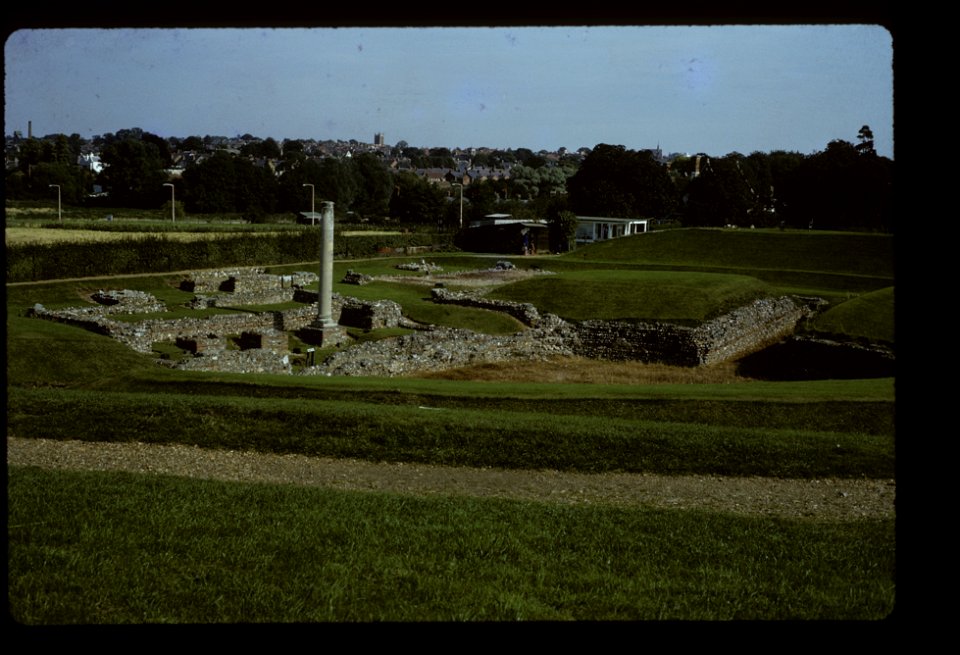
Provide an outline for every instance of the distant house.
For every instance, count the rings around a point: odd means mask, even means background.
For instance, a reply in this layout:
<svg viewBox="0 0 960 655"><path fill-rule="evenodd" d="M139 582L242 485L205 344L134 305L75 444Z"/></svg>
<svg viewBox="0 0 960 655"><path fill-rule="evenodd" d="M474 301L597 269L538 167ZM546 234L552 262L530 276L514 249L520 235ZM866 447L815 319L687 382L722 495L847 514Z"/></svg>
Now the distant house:
<svg viewBox="0 0 960 655"><path fill-rule="evenodd" d="M483 219L471 221L467 229L458 234L458 247L471 252L499 253L504 254L535 254L539 252L549 253L549 230L546 221L526 221L514 218L511 214L488 214Z"/></svg>
<svg viewBox="0 0 960 655"><path fill-rule="evenodd" d="M648 232L649 219L601 217L578 216L578 225L575 239L578 244L582 244Z"/></svg>
<svg viewBox="0 0 960 655"><path fill-rule="evenodd" d="M77 162L79 166L95 173L103 172L104 166L98 153L83 153L78 157Z"/></svg>

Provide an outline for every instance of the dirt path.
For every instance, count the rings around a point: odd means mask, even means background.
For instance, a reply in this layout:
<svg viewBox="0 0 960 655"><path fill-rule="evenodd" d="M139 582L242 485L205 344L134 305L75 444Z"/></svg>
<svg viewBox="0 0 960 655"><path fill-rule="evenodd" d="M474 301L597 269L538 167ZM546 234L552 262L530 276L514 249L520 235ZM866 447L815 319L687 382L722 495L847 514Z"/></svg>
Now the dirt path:
<svg viewBox="0 0 960 655"><path fill-rule="evenodd" d="M373 491L427 495L444 494L576 504L606 504L660 508L700 508L748 515L841 520L893 518L895 514L895 480L786 480L770 478L733 478L702 476L670 476L639 474L586 474L539 471L458 468L416 464L396 464L235 451L210 450L184 445L125 444L14 438L7 437L7 466L36 466L58 469L140 472L229 481L295 484L353 491Z"/></svg>

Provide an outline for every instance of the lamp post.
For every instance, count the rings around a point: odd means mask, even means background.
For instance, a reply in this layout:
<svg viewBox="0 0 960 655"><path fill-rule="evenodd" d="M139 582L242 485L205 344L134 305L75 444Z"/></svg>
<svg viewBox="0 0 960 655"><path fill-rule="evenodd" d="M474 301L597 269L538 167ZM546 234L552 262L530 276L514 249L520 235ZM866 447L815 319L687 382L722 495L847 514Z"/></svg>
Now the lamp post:
<svg viewBox="0 0 960 655"><path fill-rule="evenodd" d="M172 222L175 222L175 188L173 184L169 183L164 183L163 186L171 188L171 208Z"/></svg>
<svg viewBox="0 0 960 655"><path fill-rule="evenodd" d="M61 199L61 189L60 185L52 184L47 186L51 188L56 188L58 196L58 221L62 223Z"/></svg>
<svg viewBox="0 0 960 655"><path fill-rule="evenodd" d="M460 187L460 197L459 220L459 226L462 230L463 226L463 183L453 183L453 186Z"/></svg>
<svg viewBox="0 0 960 655"><path fill-rule="evenodd" d="M314 223L315 217L315 191L314 184L305 183L301 186L306 187L310 187L311 191L311 225L315 224Z"/></svg>

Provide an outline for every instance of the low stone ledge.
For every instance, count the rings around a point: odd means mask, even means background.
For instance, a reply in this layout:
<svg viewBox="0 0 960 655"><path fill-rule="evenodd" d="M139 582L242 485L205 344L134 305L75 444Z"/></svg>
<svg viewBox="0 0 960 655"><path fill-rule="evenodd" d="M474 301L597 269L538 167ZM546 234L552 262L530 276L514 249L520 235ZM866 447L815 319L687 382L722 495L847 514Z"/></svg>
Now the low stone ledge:
<svg viewBox="0 0 960 655"><path fill-rule="evenodd" d="M536 327L539 323L541 318L539 312L534 305L527 303L520 303L487 298L479 294L462 291L454 291L441 287L434 287L431 291L431 296L434 302L442 304L453 304L467 307L485 309L505 313L515 318L527 326Z"/></svg>

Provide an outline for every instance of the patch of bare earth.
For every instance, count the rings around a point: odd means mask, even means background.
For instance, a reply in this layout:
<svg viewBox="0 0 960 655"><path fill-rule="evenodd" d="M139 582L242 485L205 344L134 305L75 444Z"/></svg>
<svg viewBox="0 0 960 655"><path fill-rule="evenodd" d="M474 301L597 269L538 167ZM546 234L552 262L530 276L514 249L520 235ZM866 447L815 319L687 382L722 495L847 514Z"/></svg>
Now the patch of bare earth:
<svg viewBox="0 0 960 655"><path fill-rule="evenodd" d="M894 480L854 480L838 479L798 480L610 473L600 474L462 468L418 464L386 463L226 450L212 450L177 444L111 443L7 438L8 466L32 466L66 470L121 471L239 482L301 485L351 491L371 491L422 495L449 495L522 500L577 505L600 504L637 507L714 510L744 515L829 520L852 520L893 518L896 486Z"/></svg>

